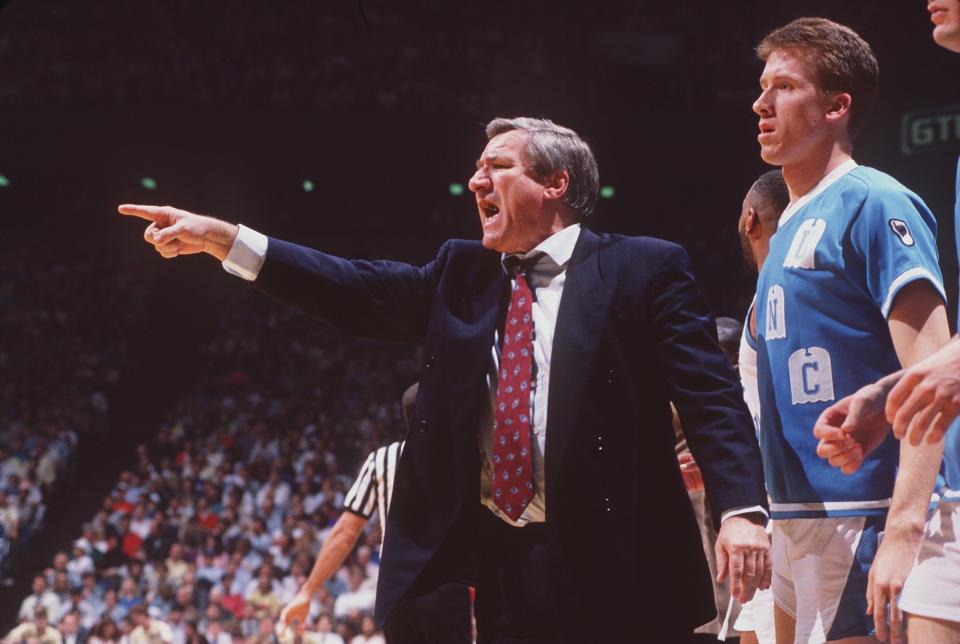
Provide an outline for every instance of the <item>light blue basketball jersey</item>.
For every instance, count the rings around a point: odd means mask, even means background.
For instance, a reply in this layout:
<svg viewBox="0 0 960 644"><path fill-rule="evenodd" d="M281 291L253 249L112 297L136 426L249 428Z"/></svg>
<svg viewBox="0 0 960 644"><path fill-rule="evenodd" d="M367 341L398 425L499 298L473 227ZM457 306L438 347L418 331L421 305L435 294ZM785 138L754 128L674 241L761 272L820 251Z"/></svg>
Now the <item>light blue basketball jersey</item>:
<svg viewBox="0 0 960 644"><path fill-rule="evenodd" d="M960 419L957 419L950 427L945 437L944 470L948 490L943 491L944 499L954 502L960 502ZM960 158L958 158L956 184L955 224L958 258L960 258ZM958 317L958 326L960 326L960 317ZM960 306L960 299L957 304ZM957 314L960 316L960 309Z"/></svg>
<svg viewBox="0 0 960 644"><path fill-rule="evenodd" d="M886 321L899 289L916 280L927 280L944 296L935 240L936 220L921 199L887 174L850 162L836 169L806 195L788 206L770 243L770 251L759 278L757 292L758 340L758 381L761 405L761 445L773 518L870 515L884 514L889 506L898 460L898 444L891 436L867 458L858 472L847 476L816 455L817 440L811 431L820 413L832 403L900 368Z"/></svg>

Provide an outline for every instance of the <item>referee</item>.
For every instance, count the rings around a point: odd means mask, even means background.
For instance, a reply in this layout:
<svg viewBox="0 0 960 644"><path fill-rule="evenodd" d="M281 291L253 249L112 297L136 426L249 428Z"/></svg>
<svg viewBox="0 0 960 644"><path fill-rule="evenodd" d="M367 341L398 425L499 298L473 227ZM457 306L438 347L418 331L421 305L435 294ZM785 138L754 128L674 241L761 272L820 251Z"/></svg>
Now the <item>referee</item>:
<svg viewBox="0 0 960 644"><path fill-rule="evenodd" d="M380 519L381 531L385 530L387 513L392 497L395 470L403 447L402 440L378 448L369 454L352 486L345 497L343 511L322 545L310 575L295 597L280 613L280 626L282 630L292 625L300 631L305 623L313 595L340 567L353 549L360 535L376 509ZM386 634L389 642L445 642L471 644L472 640L469 589L462 584L448 583L429 594L402 601L396 608ZM418 389L416 382L404 392L402 399L402 409L405 426L408 431Z"/></svg>

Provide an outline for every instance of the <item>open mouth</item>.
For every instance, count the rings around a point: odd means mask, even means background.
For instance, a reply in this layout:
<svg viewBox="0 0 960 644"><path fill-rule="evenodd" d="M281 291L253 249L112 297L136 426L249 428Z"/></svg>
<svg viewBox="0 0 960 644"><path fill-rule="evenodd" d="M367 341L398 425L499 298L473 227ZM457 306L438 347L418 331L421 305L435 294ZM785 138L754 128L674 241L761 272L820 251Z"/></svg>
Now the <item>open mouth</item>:
<svg viewBox="0 0 960 644"><path fill-rule="evenodd" d="M764 124L760 123L759 130L758 139L761 143L770 138L775 129L772 125Z"/></svg>
<svg viewBox="0 0 960 644"><path fill-rule="evenodd" d="M497 218L500 212L499 207L491 203L480 203L480 209L483 215L484 221L483 219L484 226L493 223Z"/></svg>

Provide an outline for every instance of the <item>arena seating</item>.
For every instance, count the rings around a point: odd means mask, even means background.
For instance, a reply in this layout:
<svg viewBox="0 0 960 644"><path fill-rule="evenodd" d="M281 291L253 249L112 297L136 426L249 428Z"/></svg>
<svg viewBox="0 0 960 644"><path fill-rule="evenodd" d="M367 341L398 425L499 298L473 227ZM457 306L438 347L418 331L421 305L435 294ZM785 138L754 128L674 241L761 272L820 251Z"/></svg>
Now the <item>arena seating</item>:
<svg viewBox="0 0 960 644"><path fill-rule="evenodd" d="M256 639L270 632L282 606L292 597L308 574L326 531L337 518L342 498L363 458L375 447L395 439L400 430L399 395L415 378L417 364L412 348L343 339L313 321L257 300L248 309L223 318L220 330L204 349L207 366L189 395L174 401L152 440L137 449L137 461L124 471L110 494L67 551L56 556L47 574L47 585L56 596L52 625L74 610L82 628L107 640L110 632L130 633L138 626L133 607L145 606L151 619L170 626L178 642L194 631L223 644L234 638ZM379 529L373 521L365 541L314 601L309 630L322 614L347 641L358 633L373 605L347 601L338 605L366 608L338 609L337 599L352 592L369 594L377 575ZM26 598L21 620L30 619L31 597Z"/></svg>

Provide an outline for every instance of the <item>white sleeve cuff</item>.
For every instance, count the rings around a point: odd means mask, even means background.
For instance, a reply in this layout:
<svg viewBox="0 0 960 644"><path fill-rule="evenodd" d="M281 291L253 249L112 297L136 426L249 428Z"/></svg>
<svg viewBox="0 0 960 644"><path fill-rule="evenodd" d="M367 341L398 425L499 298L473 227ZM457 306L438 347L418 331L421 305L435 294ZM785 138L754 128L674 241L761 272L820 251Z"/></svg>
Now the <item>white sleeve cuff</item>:
<svg viewBox="0 0 960 644"><path fill-rule="evenodd" d="M248 281L255 281L265 261L268 244L268 237L259 232L240 224L238 228L238 234L227 256L222 263L223 268L229 273Z"/></svg>
<svg viewBox="0 0 960 644"><path fill-rule="evenodd" d="M722 513L721 518L721 524L731 517L747 514L758 513L763 515L765 521L769 521L769 516L766 510L760 505L746 507L729 509Z"/></svg>
<svg viewBox="0 0 960 644"><path fill-rule="evenodd" d="M945 290L939 279L927 269L923 267L914 267L900 274L891 284L884 302L881 309L881 312L885 319L889 317L895 297L904 286L916 280L923 279L927 279L937 291L946 303L946 297Z"/></svg>

